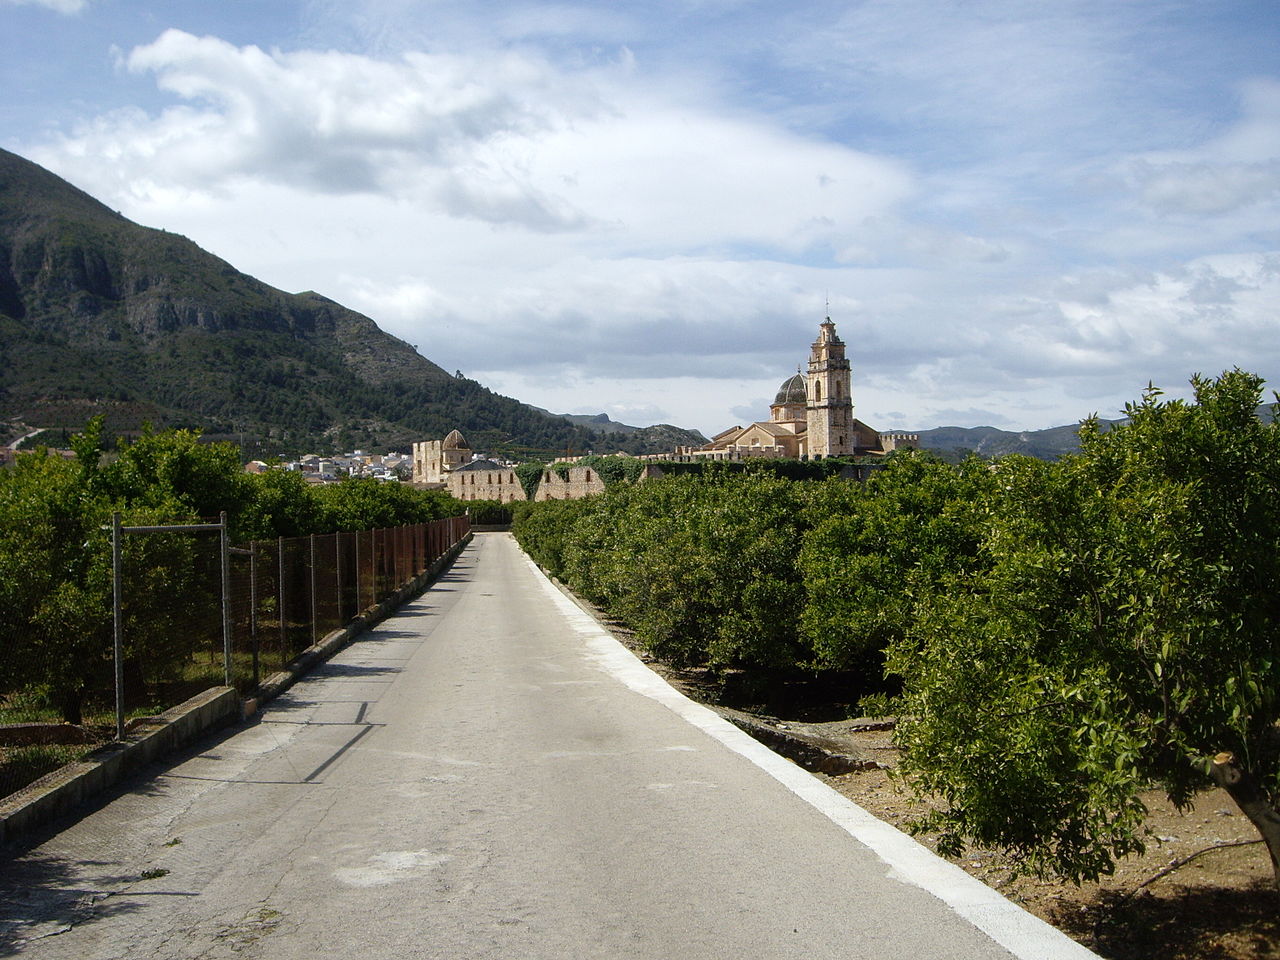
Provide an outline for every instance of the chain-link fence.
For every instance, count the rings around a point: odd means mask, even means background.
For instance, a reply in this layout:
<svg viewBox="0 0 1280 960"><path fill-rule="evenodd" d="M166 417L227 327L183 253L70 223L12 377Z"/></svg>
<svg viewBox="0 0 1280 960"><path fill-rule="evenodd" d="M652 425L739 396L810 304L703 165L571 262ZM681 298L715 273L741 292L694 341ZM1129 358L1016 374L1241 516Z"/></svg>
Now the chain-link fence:
<svg viewBox="0 0 1280 960"><path fill-rule="evenodd" d="M233 683L244 691L252 690L263 677L284 668L304 650L363 611L385 599L423 572L463 537L469 528L465 517L417 525L260 542L232 551L231 568Z"/></svg>
<svg viewBox="0 0 1280 960"><path fill-rule="evenodd" d="M84 588L53 595L42 603L40 637L23 626L9 622L0 661L0 798L117 734L117 723L157 714L206 689L229 682L248 695L269 675L289 667L308 647L390 596L428 569L469 532L468 518L460 517L401 527L256 542L224 551L218 524L133 529L119 540L119 631L113 630L110 559L98 556L84 564Z"/></svg>

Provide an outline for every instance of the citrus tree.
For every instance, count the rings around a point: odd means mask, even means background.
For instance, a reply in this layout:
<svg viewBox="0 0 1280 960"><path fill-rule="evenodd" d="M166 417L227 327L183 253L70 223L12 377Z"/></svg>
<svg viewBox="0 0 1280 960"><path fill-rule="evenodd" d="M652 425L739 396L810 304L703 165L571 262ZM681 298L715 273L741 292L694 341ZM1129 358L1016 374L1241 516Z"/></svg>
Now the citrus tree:
<svg viewBox="0 0 1280 960"><path fill-rule="evenodd" d="M1127 408L1128 422L1105 433L1095 421L1083 424L1081 453L1052 465L1013 457L1000 462L987 533L981 546L989 566L949 576L920 608L918 619L890 648L889 667L905 679L905 714L899 730L904 774L917 788L944 801L920 826L941 830L942 848L956 853L967 841L1004 846L1029 869L1085 880L1111 871L1115 858L1142 849L1143 790L1154 783L1180 807L1215 780L1227 789L1267 842L1280 883L1280 739L1280 656L1276 656L1280 610L1280 429L1257 418L1261 379L1236 369L1216 379L1194 378L1194 402L1164 399L1155 388Z"/></svg>
<svg viewBox="0 0 1280 960"><path fill-rule="evenodd" d="M914 621L917 604L932 593L941 579L982 563L978 554L994 479L988 463L972 458L955 467L921 451L897 452L863 484L823 484L810 509L815 521L804 537L799 559L807 593L800 620L800 631L819 668L859 671L869 680L879 679L885 650L891 642L902 637Z"/></svg>
<svg viewBox="0 0 1280 960"><path fill-rule="evenodd" d="M110 507L96 491L101 450L99 420L72 441L78 456L74 461L40 451L20 455L12 469L0 471L0 611L0 694L28 688L40 691L68 722L80 723L85 692L110 668L110 540L103 527L110 517Z"/></svg>

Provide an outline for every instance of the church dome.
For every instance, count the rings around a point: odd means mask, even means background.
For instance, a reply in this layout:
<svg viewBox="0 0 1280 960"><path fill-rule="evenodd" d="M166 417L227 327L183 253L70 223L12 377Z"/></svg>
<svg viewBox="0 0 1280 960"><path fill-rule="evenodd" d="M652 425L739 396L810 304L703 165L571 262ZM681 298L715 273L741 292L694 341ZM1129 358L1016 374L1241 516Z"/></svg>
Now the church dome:
<svg viewBox="0 0 1280 960"><path fill-rule="evenodd" d="M782 384L774 400L774 406L799 404L804 405L807 400L807 395L805 379L800 373L796 373Z"/></svg>
<svg viewBox="0 0 1280 960"><path fill-rule="evenodd" d="M452 450L463 449L467 449L466 442L458 430L455 429L448 434L443 441L442 448Z"/></svg>

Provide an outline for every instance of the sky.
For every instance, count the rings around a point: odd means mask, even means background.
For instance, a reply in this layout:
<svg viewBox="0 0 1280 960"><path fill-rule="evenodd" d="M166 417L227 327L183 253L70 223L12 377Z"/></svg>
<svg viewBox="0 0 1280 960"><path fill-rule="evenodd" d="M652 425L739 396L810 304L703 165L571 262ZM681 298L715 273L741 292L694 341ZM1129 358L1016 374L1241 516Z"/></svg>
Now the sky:
<svg viewBox="0 0 1280 960"><path fill-rule="evenodd" d="M565 0L0 0L0 145L52 170L137 222L183 234L242 270L289 292L314 290L363 313L437 363L511 397L561 413L601 413L633 425L667 422L712 433L765 417L777 387L805 362L821 321L829 315L849 348L856 416L881 431L950 425L1034 429L1117 415L1152 382L1173 397L1189 395L1188 380L1240 366L1280 386L1280 11L1274 0L795 0Z"/></svg>

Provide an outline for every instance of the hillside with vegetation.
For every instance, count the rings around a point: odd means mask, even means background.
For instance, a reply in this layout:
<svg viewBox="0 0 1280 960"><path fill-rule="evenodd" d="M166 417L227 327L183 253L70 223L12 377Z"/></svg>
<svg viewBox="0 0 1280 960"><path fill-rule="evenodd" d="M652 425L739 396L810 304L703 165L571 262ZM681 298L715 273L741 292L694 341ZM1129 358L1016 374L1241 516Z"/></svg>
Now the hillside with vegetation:
<svg viewBox="0 0 1280 960"><path fill-rule="evenodd" d="M668 449L667 436L649 431L600 433L547 414L442 369L362 315L315 293L288 294L250 277L181 236L139 226L34 163L0 149L0 419L7 440L38 427L79 429L91 416L102 415L111 432L137 431L145 421L160 427L197 427L209 435L236 438L253 455L310 449L406 447L412 442L461 429L475 448L516 455L625 450L634 454Z"/></svg>
<svg viewBox="0 0 1280 960"><path fill-rule="evenodd" d="M989 426L969 427L946 426L909 432L917 433L921 448L931 450L947 459L957 460L970 453L986 458L1018 454L1049 460L1054 460L1079 450L1079 423L1029 431L1009 431ZM1102 429L1108 429L1119 421L1097 421Z"/></svg>

